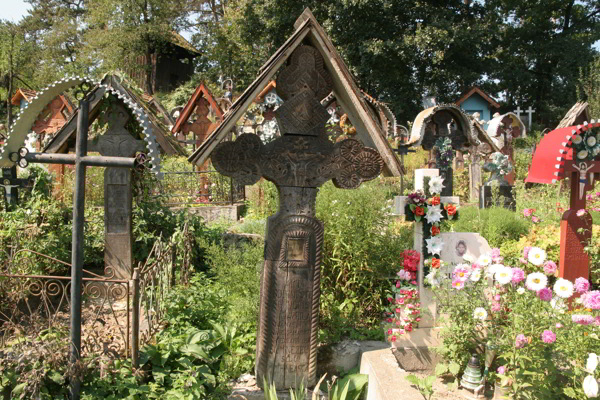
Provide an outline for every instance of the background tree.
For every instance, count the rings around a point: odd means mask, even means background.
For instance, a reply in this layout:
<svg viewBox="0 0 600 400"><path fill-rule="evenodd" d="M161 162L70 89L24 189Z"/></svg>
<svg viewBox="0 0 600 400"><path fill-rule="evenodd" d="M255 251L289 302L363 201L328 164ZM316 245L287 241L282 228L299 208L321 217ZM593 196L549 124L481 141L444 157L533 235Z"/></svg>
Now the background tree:
<svg viewBox="0 0 600 400"><path fill-rule="evenodd" d="M597 118L600 114L600 56L596 56L592 62L585 68L581 68L578 89L577 87L578 100L588 102L591 116Z"/></svg>

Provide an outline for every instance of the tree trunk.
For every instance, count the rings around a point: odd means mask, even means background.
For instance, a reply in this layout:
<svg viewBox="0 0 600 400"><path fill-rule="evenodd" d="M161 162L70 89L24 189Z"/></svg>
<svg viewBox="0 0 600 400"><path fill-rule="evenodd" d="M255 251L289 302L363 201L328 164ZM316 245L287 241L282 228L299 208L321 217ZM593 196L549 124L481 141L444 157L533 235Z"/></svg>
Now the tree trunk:
<svg viewBox="0 0 600 400"><path fill-rule="evenodd" d="M149 48L146 52L146 57L145 55L146 60L145 71L146 75L145 84L145 91L150 95L154 94L153 93L153 67L152 54L150 50Z"/></svg>

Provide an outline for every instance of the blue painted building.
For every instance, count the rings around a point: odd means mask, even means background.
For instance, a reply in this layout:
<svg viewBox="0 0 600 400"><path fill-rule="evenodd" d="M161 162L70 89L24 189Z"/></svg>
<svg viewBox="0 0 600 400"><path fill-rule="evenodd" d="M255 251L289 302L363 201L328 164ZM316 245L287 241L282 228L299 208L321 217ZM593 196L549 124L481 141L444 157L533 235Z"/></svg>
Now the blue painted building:
<svg viewBox="0 0 600 400"><path fill-rule="evenodd" d="M472 87L458 99L455 103L463 109L467 114L472 115L476 112L480 114L479 119L485 121L484 128L485 130L487 128L487 124L493 117L494 113L499 111L500 106L497 102L478 87Z"/></svg>

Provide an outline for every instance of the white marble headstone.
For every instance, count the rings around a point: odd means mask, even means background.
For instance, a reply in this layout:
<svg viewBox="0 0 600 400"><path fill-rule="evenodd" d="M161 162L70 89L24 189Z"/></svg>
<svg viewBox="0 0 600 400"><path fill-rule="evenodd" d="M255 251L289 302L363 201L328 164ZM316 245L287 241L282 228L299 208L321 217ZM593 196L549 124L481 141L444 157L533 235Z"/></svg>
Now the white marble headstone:
<svg viewBox="0 0 600 400"><path fill-rule="evenodd" d="M491 251L491 248L486 239L482 237L479 233L467 232L447 232L439 234L442 240L443 240L444 244L440 257L446 264L459 264L464 262L463 257L465 255L469 255L476 259L480 256Z"/></svg>

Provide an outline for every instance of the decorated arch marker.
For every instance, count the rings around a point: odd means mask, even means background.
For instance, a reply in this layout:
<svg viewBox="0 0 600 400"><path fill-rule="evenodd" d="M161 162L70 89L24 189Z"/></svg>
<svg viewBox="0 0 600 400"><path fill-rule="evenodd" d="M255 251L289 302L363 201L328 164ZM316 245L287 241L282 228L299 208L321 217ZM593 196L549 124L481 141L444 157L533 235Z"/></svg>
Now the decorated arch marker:
<svg viewBox="0 0 600 400"><path fill-rule="evenodd" d="M84 240L85 174L87 166L114 167L122 169L136 167L137 158L125 157L87 156L87 146L89 105L94 93L91 89L95 86L102 86L109 92L121 99L126 106L130 108L133 114L142 127L152 160L154 172L158 172L158 151L146 116L142 110L134 107L127 97L113 89L85 78L77 77L64 79L55 83L39 94L28 106L13 126L0 155L0 166L10 167L16 164L24 168L30 163L63 164L75 165L75 187L74 192L71 272L70 349L70 361L74 364L81 358L81 317L83 264L84 258ZM28 132L40 111L44 109L46 103L57 95L72 88L76 88L76 94L79 101L79 109L77 123L76 154L59 154L31 153L23 146ZM76 400L80 399L80 380L75 376L71 381L71 399Z"/></svg>
<svg viewBox="0 0 600 400"><path fill-rule="evenodd" d="M538 145L530 167L526 182L539 183L556 183L562 179L568 178L570 182L570 208L563 214L561 222L559 275L564 278L573 281L579 277L589 278L589 259L584 249L592 237L592 217L586 210L586 193L593 189L595 183L600 177L600 123L593 120L590 123L557 129L546 134Z"/></svg>

